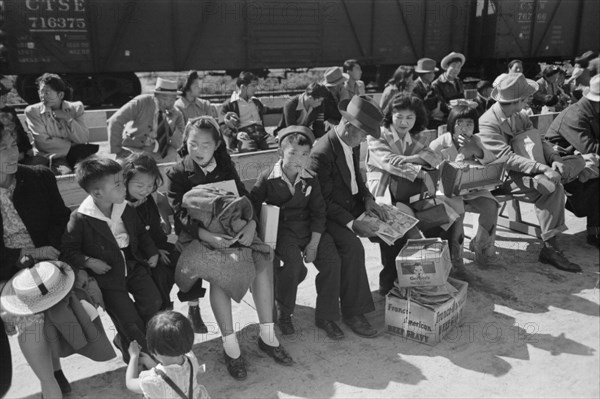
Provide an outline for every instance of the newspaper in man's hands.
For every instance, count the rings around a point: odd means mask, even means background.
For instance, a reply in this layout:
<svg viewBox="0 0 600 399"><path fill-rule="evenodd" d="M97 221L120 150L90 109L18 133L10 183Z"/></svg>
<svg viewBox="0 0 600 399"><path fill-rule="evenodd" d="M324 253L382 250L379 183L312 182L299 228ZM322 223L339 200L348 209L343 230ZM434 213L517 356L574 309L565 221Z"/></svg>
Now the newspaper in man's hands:
<svg viewBox="0 0 600 399"><path fill-rule="evenodd" d="M376 216L364 212L357 220L365 221L377 227L376 235L389 245L393 245L396 240L404 236L410 229L418 224L419 220L391 205L385 204L381 204L379 205L387 212L389 220L383 221Z"/></svg>

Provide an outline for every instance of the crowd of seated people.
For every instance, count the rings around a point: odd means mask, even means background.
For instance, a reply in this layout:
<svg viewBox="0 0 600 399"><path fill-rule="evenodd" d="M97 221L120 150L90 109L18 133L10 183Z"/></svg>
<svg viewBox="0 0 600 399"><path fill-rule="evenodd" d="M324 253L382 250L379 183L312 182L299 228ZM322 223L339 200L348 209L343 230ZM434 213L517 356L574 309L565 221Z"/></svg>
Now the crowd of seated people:
<svg viewBox="0 0 600 399"><path fill-rule="evenodd" d="M464 212L478 213L476 234L469 244L477 267L504 267L495 247L500 194L533 203L541 231L539 261L566 272L582 272L581 266L569 260L556 239L566 230L565 209L587 219L587 242L598 248L600 241L599 209L586 204L598 204L600 145L599 119L600 74L586 79L583 72L565 83L581 91L578 101L560 86L561 69L549 65L538 82L525 78L521 61L510 61L508 71L493 82L480 81L474 101L466 101L460 75L465 56L453 51L439 62L443 72L436 79L436 61L425 57L413 67L400 67L389 82L379 104L366 94L358 60L325 70L324 80L310 83L304 92L287 101L276 134L279 160L261 173L253 189L247 190L235 168L231 153L268 149L263 103L255 96L259 79L249 71L239 74L235 90L219 109L200 98L199 75L192 70L181 83L159 78L153 93L136 96L108 120L110 149L117 159L96 155L83 119L83 104L68 101L68 86L58 75L44 74L38 83L41 102L25 109L27 133L11 109L0 108L0 225L4 231L0 247L3 333L18 334L21 350L41 383L43 397L55 398L71 391L59 359L78 350L58 352L49 340L34 340L24 332L32 328L44 328L56 318L56 305L76 291L107 311L118 332L113 341L127 365L127 388L150 397L163 397L188 388L188 377L201 367L190 352L194 333L208 332L200 314L200 300L209 289L209 302L221 335L224 361L232 378L247 379L247 361L237 340L232 308L249 289L253 295L259 327L257 347L280 365L294 367L293 357L278 340L278 335L293 335L300 323L293 318L298 286L306 278L308 262L317 269L314 325L333 340L345 339L346 329L365 339L379 336L366 315L375 310L366 270L361 236L379 244L382 268L379 277L379 294L387 295L397 278L395 259L408 238L441 237L448 241L453 277L471 281L474 270L464 265ZM508 174L500 191L481 190L461 196L447 197L438 193L439 169L448 160L480 165L503 161ZM377 227L359 217L366 211L385 221L388 216L381 202L387 202L416 217L432 205L426 201L413 202L410 197L426 192L444 207L440 222L413 229L391 246L377 238ZM263 203L281 207L277 244L274 249L257 238L257 224ZM70 215L52 175L71 173L88 196ZM544 137L533 127L527 108L556 106L562 98L564 107ZM164 182L173 219L176 243L166 242L171 225L167 214L159 211L153 195ZM188 318L172 311L171 289L178 285L178 299L189 304ZM93 352L79 352L93 359L115 357L103 338ZM418 134L430 127L444 126L447 132L424 144ZM209 395L196 377L191 385L198 398ZM365 182L359 160L361 144L367 149ZM537 150L533 155L523 151L523 139L535 143ZM29 290L26 299L19 286L32 281L40 292ZM57 284L52 302L45 296L46 284ZM237 194L214 188L231 180ZM175 161L163 177L156 164ZM233 250L242 261L222 264ZM72 307L64 307L63 313L77 313Z"/></svg>

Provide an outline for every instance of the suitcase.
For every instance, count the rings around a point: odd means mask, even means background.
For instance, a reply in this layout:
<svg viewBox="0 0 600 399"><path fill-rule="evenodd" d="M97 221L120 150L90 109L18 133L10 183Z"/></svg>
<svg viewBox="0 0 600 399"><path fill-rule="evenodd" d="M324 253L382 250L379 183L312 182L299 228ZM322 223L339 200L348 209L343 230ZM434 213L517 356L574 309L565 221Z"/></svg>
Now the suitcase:
<svg viewBox="0 0 600 399"><path fill-rule="evenodd" d="M464 163L444 161L440 166L441 172L441 184L445 196L449 197L460 196L481 190L487 190L492 191L498 188L503 184L503 180L505 168L505 163L503 162L484 165L477 165Z"/></svg>

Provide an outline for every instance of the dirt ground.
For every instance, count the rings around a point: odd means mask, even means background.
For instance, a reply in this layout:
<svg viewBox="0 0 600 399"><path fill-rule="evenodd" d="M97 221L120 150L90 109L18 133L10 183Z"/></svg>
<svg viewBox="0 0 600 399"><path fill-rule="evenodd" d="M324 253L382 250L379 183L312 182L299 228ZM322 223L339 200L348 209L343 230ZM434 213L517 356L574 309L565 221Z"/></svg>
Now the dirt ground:
<svg viewBox="0 0 600 399"><path fill-rule="evenodd" d="M600 343L599 302L599 251L585 242L585 220L568 215L569 230L559 240L569 258L583 267L583 274L568 274L537 262L537 255L541 246L538 239L499 228L497 245L508 266L500 270L482 270L469 260L467 266L477 280L469 288L462 324L451 331L441 343L431 347L385 333L384 316L385 299L377 293L380 260L378 246L364 239L368 273L376 310L367 316L380 333L375 339L360 338L342 325L347 338L337 342L329 341L322 331L314 327L315 269L309 264L309 275L299 289L297 310L295 316L296 335L280 340L296 361L292 367L278 366L258 349L256 341L258 327L251 294L246 295L241 304L234 305L234 319L238 324L239 338L248 367L248 380L239 383L228 375L223 359L219 335L207 299L201 299L201 308L210 333L196 336L194 352L207 369L201 380L213 397L266 398L321 397L354 398L431 397L599 397L600 362L598 354ZM104 363L97 363L78 355L63 359L63 369L74 390L66 398L137 398L125 388L125 365L119 357ZM11 339L14 373L9 398L40 398L40 385L18 348L15 337ZM114 327L105 313L101 316L110 339L114 337ZM468 213L465 228L468 236L472 236L474 217ZM186 314L186 306L176 301L175 309ZM526 209L529 218L533 213Z"/></svg>

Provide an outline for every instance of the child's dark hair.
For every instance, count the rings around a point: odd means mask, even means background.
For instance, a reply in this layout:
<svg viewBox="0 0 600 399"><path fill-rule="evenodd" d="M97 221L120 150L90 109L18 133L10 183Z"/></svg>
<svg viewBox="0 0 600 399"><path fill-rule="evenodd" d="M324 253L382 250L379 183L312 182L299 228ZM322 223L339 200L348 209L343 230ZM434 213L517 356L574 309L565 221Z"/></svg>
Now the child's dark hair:
<svg viewBox="0 0 600 399"><path fill-rule="evenodd" d="M213 139L218 145L214 153L214 158L218 165L228 165L232 163L231 158L227 150L221 134L218 128L218 124L214 118L207 116L201 116L201 117L190 119L185 127L182 139L182 145L177 152L182 158L189 154L187 147L187 140L191 131L194 130L206 130L210 131Z"/></svg>
<svg viewBox="0 0 600 399"><path fill-rule="evenodd" d="M164 311L154 315L148 323L146 333L146 338L148 349L151 354L156 354L164 356L179 356L191 351L194 343L194 332L190 321L180 313L173 311Z"/></svg>
<svg viewBox="0 0 600 399"><path fill-rule="evenodd" d="M449 114L447 122L447 131L453 134L455 129L456 121L460 119L470 119L474 121L474 128L473 132L474 134L479 132L478 122L479 116L476 108L471 107L467 105L459 105L452 108Z"/></svg>
<svg viewBox="0 0 600 399"><path fill-rule="evenodd" d="M93 156L79 162L75 167L75 175L77 182L82 189L89 193L95 183L108 176L114 175L122 171L121 165L117 162L109 158L104 158L96 156Z"/></svg>
<svg viewBox="0 0 600 399"><path fill-rule="evenodd" d="M311 142L304 134L298 133L291 133L293 134L286 135L280 143L280 147L282 150L291 144L295 144L301 146L308 146L310 150L312 146Z"/></svg>
<svg viewBox="0 0 600 399"><path fill-rule="evenodd" d="M242 71L236 81L236 85L238 88L244 85L248 86L250 84L254 81L258 81L259 80L257 76L251 72Z"/></svg>
<svg viewBox="0 0 600 399"><path fill-rule="evenodd" d="M120 162L123 168L124 183L127 187L128 182L134 177L136 173L144 173L153 176L155 180L153 192L157 190L162 185L164 181L157 164L153 157L146 153L133 153Z"/></svg>
<svg viewBox="0 0 600 399"><path fill-rule="evenodd" d="M426 128L428 121L426 110L420 98L406 93L399 93L393 97L392 101L390 101L385 110L384 114L383 125L388 129L393 122L393 111L408 110L415 112L416 120L414 125L410 132L412 134L418 133Z"/></svg>
<svg viewBox="0 0 600 399"><path fill-rule="evenodd" d="M359 65L358 61L355 59L349 59L345 61L343 65L343 72L347 72L352 70L356 65Z"/></svg>
<svg viewBox="0 0 600 399"><path fill-rule="evenodd" d="M476 88L476 90L481 94L485 89L489 88L493 88L493 87L492 83L486 80L481 80L477 83Z"/></svg>
<svg viewBox="0 0 600 399"><path fill-rule="evenodd" d="M314 99L326 98L329 94L328 88L321 84L316 82L313 82L309 84L305 90L306 95L310 96Z"/></svg>
<svg viewBox="0 0 600 399"><path fill-rule="evenodd" d="M45 73L36 79L36 83L39 88L43 84L49 87L53 90L57 92L64 92L64 99L69 100L72 95L72 89L59 75L50 73Z"/></svg>

